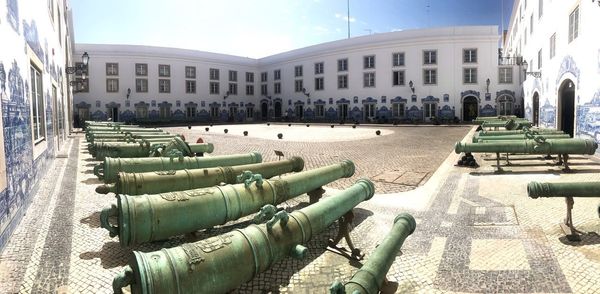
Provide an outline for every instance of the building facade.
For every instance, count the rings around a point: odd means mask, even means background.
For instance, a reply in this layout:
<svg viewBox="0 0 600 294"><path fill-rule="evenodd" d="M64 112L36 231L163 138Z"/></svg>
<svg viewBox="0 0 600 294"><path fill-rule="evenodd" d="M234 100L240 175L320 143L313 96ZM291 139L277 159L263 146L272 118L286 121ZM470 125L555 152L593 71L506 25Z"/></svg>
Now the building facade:
<svg viewBox="0 0 600 294"><path fill-rule="evenodd" d="M370 35L316 45L258 59L179 49L142 46L77 44L74 55L78 56L86 52L90 55L89 78L75 95L75 115L77 121L110 119L132 122L157 121L240 122L265 121L313 121L332 122L342 121L379 122L449 120L470 120L480 115L520 114L522 102L515 94L520 85L518 67L513 64L499 65L499 38L497 26L474 26L414 30Z"/></svg>
<svg viewBox="0 0 600 294"><path fill-rule="evenodd" d="M66 0L35 1L31 0L7 0L0 7L0 35L3 41L0 51L0 101L2 113L0 140L2 148L0 148L0 250L20 220L37 189L39 181L56 155L65 148L66 137L71 127L72 99L71 91L65 72L65 67L70 61L72 49L71 28L71 15Z"/></svg>
<svg viewBox="0 0 600 294"><path fill-rule="evenodd" d="M576 137L593 138L600 142L600 40L595 29L600 26L600 1L590 1L568 0L561 1L525 0L515 0L509 28L503 51L505 56L518 60L518 66L525 79L519 92L525 99L525 116L538 126L549 128L558 128Z"/></svg>

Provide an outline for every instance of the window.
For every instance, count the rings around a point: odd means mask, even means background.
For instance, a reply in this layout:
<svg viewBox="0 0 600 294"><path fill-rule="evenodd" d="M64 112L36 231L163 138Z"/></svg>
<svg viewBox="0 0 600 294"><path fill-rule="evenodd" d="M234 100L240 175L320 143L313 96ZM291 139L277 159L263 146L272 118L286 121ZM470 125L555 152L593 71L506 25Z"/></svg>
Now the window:
<svg viewBox="0 0 600 294"><path fill-rule="evenodd" d="M81 62L76 62L75 65L77 68L76 73L74 73L78 76L84 76L88 75L88 71L89 65L87 67L83 67L83 63Z"/></svg>
<svg viewBox="0 0 600 294"><path fill-rule="evenodd" d="M165 103L164 104L160 104L159 111L159 118L162 119L166 119L170 118L171 114L171 108L169 104Z"/></svg>
<svg viewBox="0 0 600 294"><path fill-rule="evenodd" d="M237 71L233 71L231 70L227 73L229 73L229 81L233 82L237 82Z"/></svg>
<svg viewBox="0 0 600 294"><path fill-rule="evenodd" d="M324 117L324 105L322 104L318 104L316 105L315 106L315 116L318 117Z"/></svg>
<svg viewBox="0 0 600 294"><path fill-rule="evenodd" d="M294 73L295 71L295 77L299 77L303 76L303 68L300 64L300 66L295 66Z"/></svg>
<svg viewBox="0 0 600 294"><path fill-rule="evenodd" d="M170 93L170 80L168 79L159 79L159 93Z"/></svg>
<svg viewBox="0 0 600 294"><path fill-rule="evenodd" d="M196 93L196 81L192 80L186 80L186 93L190 93L191 94Z"/></svg>
<svg viewBox="0 0 600 294"><path fill-rule="evenodd" d="M229 91L228 89L229 95L237 95L238 91L237 90L237 83L229 83Z"/></svg>
<svg viewBox="0 0 600 294"><path fill-rule="evenodd" d="M254 108L250 106L251 107L247 106L246 107L246 118L251 119L254 117Z"/></svg>
<svg viewBox="0 0 600 294"><path fill-rule="evenodd" d="M281 83L277 82L275 83L274 84L274 94L280 94L281 92Z"/></svg>
<svg viewBox="0 0 600 294"><path fill-rule="evenodd" d="M404 66L405 64L405 57L404 53L393 53L392 56L392 62L393 66Z"/></svg>
<svg viewBox="0 0 600 294"><path fill-rule="evenodd" d="M543 14L543 0L539 0L538 13L538 18L541 18Z"/></svg>
<svg viewBox="0 0 600 294"><path fill-rule="evenodd" d="M405 84L405 79L404 70L400 70L398 71L393 71L393 75L392 73L393 79L393 85L396 86L404 86Z"/></svg>
<svg viewBox="0 0 600 294"><path fill-rule="evenodd" d="M511 67L508 67L504 68L499 68L499 83L503 84L507 84L512 83L512 69Z"/></svg>
<svg viewBox="0 0 600 294"><path fill-rule="evenodd" d="M542 66L542 50L541 48L538 52L538 65L537 69L539 70Z"/></svg>
<svg viewBox="0 0 600 294"><path fill-rule="evenodd" d="M475 68L464 68L463 71L463 83L466 84L476 84L477 82L477 69Z"/></svg>
<svg viewBox="0 0 600 294"><path fill-rule="evenodd" d="M261 95L266 96L267 96L268 90L267 86L269 85L266 84L262 84L261 87Z"/></svg>
<svg viewBox="0 0 600 294"><path fill-rule="evenodd" d="M148 118L148 109L147 104L142 104L144 105L136 106L135 108L136 114L136 118L139 119L144 119Z"/></svg>
<svg viewBox="0 0 600 294"><path fill-rule="evenodd" d="M280 80L281 78L281 70L277 69L279 70L274 70L274 80Z"/></svg>
<svg viewBox="0 0 600 294"><path fill-rule="evenodd" d="M463 49L463 63L477 63L477 49Z"/></svg>
<svg viewBox="0 0 600 294"><path fill-rule="evenodd" d="M246 95L254 95L254 85L246 85Z"/></svg>
<svg viewBox="0 0 600 294"><path fill-rule="evenodd" d="M268 73L266 72L262 72L261 75L261 82L267 82L268 78Z"/></svg>
<svg viewBox="0 0 600 294"><path fill-rule="evenodd" d="M219 69L211 68L209 70L209 79L212 80L219 80Z"/></svg>
<svg viewBox="0 0 600 294"><path fill-rule="evenodd" d="M219 82L210 82L209 85L209 90L210 94L219 94L220 90L219 92L220 87L219 86Z"/></svg>
<svg viewBox="0 0 600 294"><path fill-rule="evenodd" d="M348 76L346 75L338 75L338 89L347 89L348 87Z"/></svg>
<svg viewBox="0 0 600 294"><path fill-rule="evenodd" d="M556 45L555 47L556 41L556 33L554 33L550 38L550 47L549 45L550 51L550 59L552 59L555 55L556 51L555 53Z"/></svg>
<svg viewBox="0 0 600 294"><path fill-rule="evenodd" d="M250 72L246 72L246 82L250 83L254 82L254 73Z"/></svg>
<svg viewBox="0 0 600 294"><path fill-rule="evenodd" d="M302 92L303 86L303 80L295 80L295 92Z"/></svg>
<svg viewBox="0 0 600 294"><path fill-rule="evenodd" d="M576 39L578 35L578 31L579 13L579 6L577 6L571 13L569 16L569 24L568 41L569 43Z"/></svg>
<svg viewBox="0 0 600 294"><path fill-rule="evenodd" d="M533 24L533 13L530 17L530 34L532 34L534 29Z"/></svg>
<svg viewBox="0 0 600 294"><path fill-rule="evenodd" d="M316 74L323 74L324 72L324 63L322 62L317 62L319 63L315 63L314 67L315 73Z"/></svg>
<svg viewBox="0 0 600 294"><path fill-rule="evenodd" d="M118 63L106 63L106 75L109 76L114 76L118 75Z"/></svg>
<svg viewBox="0 0 600 294"><path fill-rule="evenodd" d="M369 55L371 56L365 56L363 57L364 69L370 69L375 68L375 56L373 55Z"/></svg>
<svg viewBox="0 0 600 294"><path fill-rule="evenodd" d="M136 80L136 92L141 93L149 92L148 91L148 81L147 79L143 79L139 78L137 79Z"/></svg>
<svg viewBox="0 0 600 294"><path fill-rule="evenodd" d="M185 69L185 74L186 78L191 79L195 79L196 77L196 67L192 66L186 66Z"/></svg>
<svg viewBox="0 0 600 294"><path fill-rule="evenodd" d="M424 75L423 80L425 85L433 85L437 84L437 70L435 69L426 69L423 71Z"/></svg>
<svg viewBox="0 0 600 294"><path fill-rule="evenodd" d="M374 72L370 72L368 73L364 73L364 77L363 86L366 87L375 87L375 74Z"/></svg>
<svg viewBox="0 0 600 294"><path fill-rule="evenodd" d="M43 91L41 70L40 70L32 65L30 67L31 77L30 75L31 81L30 80L31 88L31 97L33 128L33 141L36 143L40 141L45 138L46 127L45 126L45 117Z"/></svg>
<svg viewBox="0 0 600 294"><path fill-rule="evenodd" d="M147 76L148 72L148 65L146 64L136 63L135 66L136 75L139 76Z"/></svg>
<svg viewBox="0 0 600 294"><path fill-rule="evenodd" d="M107 78L106 81L106 92L118 92L119 84L119 80L114 78Z"/></svg>
<svg viewBox="0 0 600 294"><path fill-rule="evenodd" d="M405 115L405 104L403 103L393 103L392 106L392 116L395 117L404 117Z"/></svg>
<svg viewBox="0 0 600 294"><path fill-rule="evenodd" d="M426 64L437 64L437 51L435 50L428 50L424 51L423 59L423 63Z"/></svg>
<svg viewBox="0 0 600 294"><path fill-rule="evenodd" d="M319 77L315 78L315 90L324 90L324 78L322 77Z"/></svg>
<svg viewBox="0 0 600 294"><path fill-rule="evenodd" d="M344 59L340 59L337 61L338 65L338 71L347 71L348 69L348 59L346 58Z"/></svg>
<svg viewBox="0 0 600 294"><path fill-rule="evenodd" d="M76 78L76 83L77 83L73 90L75 92L82 92L89 93L89 79Z"/></svg>
<svg viewBox="0 0 600 294"><path fill-rule="evenodd" d="M159 76L162 77L170 77L170 65L167 65L159 64Z"/></svg>

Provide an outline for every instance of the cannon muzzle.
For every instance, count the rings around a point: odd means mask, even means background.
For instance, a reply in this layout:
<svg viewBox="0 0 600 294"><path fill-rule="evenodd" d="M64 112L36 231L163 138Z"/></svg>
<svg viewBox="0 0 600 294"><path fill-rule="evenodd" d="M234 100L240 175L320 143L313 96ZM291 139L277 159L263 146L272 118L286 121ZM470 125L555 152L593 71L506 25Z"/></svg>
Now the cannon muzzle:
<svg viewBox="0 0 600 294"><path fill-rule="evenodd" d="M370 199L374 193L374 185L368 180L362 179L347 189L333 196L328 197L317 203L291 213L282 211L265 224L253 225L193 243L147 253L135 251L124 271L113 280L113 290L117 293L121 293L121 288L131 284L131 293L225 293L246 282L270 268L272 264L290 255L297 258L301 258L306 255L306 249L303 245L361 202Z"/></svg>
<svg viewBox="0 0 600 294"><path fill-rule="evenodd" d="M281 177L276 179L265 180L259 175L252 175L245 180L243 184L239 184L147 195L130 196L126 195L117 195L117 205L106 209L101 216L102 227L112 232L118 232L120 244L125 247L155 240L162 240L169 237L192 232L202 229L211 228L256 212L265 205L269 204L276 205L305 193L312 192L329 183L343 177L351 177L354 172L354 165L349 159L340 163ZM119 226L111 226L108 220L107 216L117 216Z"/></svg>
<svg viewBox="0 0 600 294"><path fill-rule="evenodd" d="M397 254L406 238L413 233L416 227L415 219L409 213L402 213L395 218L393 226L390 232L375 250L364 264L353 276L350 281L343 285L337 281L330 289L330 294L378 294L385 280L386 275L394 261Z"/></svg>
<svg viewBox="0 0 600 294"><path fill-rule="evenodd" d="M600 197L600 182L559 182L555 183L541 182L532 181L527 186L528 196L532 198L547 197Z"/></svg>
<svg viewBox="0 0 600 294"><path fill-rule="evenodd" d="M293 157L289 159L265 163L223 167L218 167L199 169L187 169L176 171L168 171L137 173L119 173L119 177L116 183L112 184L99 185L96 189L96 193L105 194L111 192L118 194L136 195L149 194L155 194L176 191L180 191L215 186L221 183L230 184L242 183L245 180L244 175L260 174L264 178L269 178L279 175L292 172L300 172L304 167L304 162L302 158L298 157Z"/></svg>

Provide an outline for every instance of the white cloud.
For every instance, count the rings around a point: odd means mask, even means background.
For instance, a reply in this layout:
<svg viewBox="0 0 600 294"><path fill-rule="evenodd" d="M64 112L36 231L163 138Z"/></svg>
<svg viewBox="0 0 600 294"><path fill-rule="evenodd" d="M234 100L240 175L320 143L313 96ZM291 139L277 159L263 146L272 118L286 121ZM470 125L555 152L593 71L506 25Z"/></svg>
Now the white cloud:
<svg viewBox="0 0 600 294"><path fill-rule="evenodd" d="M403 29L401 28L393 28L392 27L391 32L396 32L403 31Z"/></svg>
<svg viewBox="0 0 600 294"><path fill-rule="evenodd" d="M343 15L339 13L336 13L334 18L341 19L347 22L348 20L348 16ZM354 17L350 17L350 22L356 22L356 18Z"/></svg>

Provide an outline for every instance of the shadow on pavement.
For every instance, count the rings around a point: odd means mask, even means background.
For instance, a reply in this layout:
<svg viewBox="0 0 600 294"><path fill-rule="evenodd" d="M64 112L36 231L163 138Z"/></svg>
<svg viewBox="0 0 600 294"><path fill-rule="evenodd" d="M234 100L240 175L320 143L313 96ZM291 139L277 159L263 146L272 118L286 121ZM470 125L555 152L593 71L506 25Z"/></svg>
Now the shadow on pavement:
<svg viewBox="0 0 600 294"><path fill-rule="evenodd" d="M99 258L102 266L105 269L113 268L123 266L127 264L127 261L132 252L131 249L126 248L122 248L118 242L111 241L104 243L100 251L92 251L81 253L79 256L81 259L88 260Z"/></svg>

